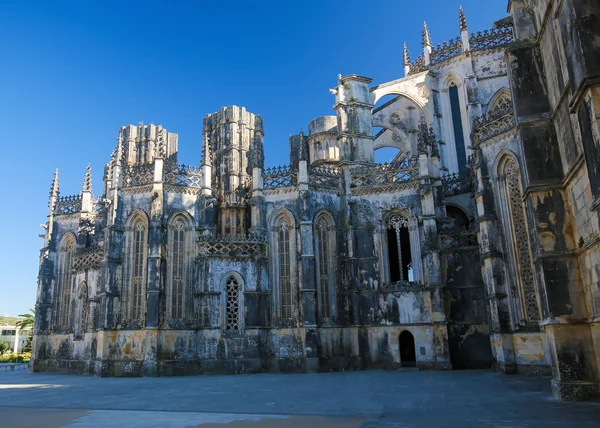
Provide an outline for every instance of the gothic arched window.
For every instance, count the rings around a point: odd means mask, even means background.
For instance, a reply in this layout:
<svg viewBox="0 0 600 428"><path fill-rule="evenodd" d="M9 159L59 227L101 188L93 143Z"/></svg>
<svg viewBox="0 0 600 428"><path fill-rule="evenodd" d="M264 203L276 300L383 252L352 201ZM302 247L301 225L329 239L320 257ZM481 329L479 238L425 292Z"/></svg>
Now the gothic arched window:
<svg viewBox="0 0 600 428"><path fill-rule="evenodd" d="M335 230L333 220L330 215L323 213L316 218L315 233L315 244L317 280L318 302L319 317L324 318L330 318L334 316L335 296L335 280L336 276L335 271L336 264L335 255Z"/></svg>
<svg viewBox="0 0 600 428"><path fill-rule="evenodd" d="M279 249L278 253L279 263L279 281L280 291L281 313L283 318L292 318L292 299L291 268L290 251L290 226L284 219L279 226Z"/></svg>
<svg viewBox="0 0 600 428"><path fill-rule="evenodd" d="M225 330L236 331L240 330L240 286L237 279L233 276L230 276L227 280L225 287Z"/></svg>
<svg viewBox="0 0 600 428"><path fill-rule="evenodd" d="M272 224L271 241L273 250L272 267L273 286L275 301L275 311L281 319L288 320L293 318L295 311L295 300L294 291L296 262L295 257L295 230L293 216L288 212L283 212L275 218Z"/></svg>
<svg viewBox="0 0 600 428"><path fill-rule="evenodd" d="M169 273L167 284L167 298L169 309L170 318L181 320L185 319L185 297L187 278L188 262L186 254L190 253L187 248L186 229L187 222L183 217L179 216L170 224L170 236L169 261L168 265Z"/></svg>
<svg viewBox="0 0 600 428"><path fill-rule="evenodd" d="M503 214L502 216L506 248L512 277L517 282L518 296L510 296L519 302L514 307L513 323L521 324L525 321L536 321L540 319L539 307L532 264L526 218L522 198L521 182L519 169L514 159L508 157L500 164L498 177L500 194L500 210Z"/></svg>
<svg viewBox="0 0 600 428"><path fill-rule="evenodd" d="M87 309L88 301L88 291L87 286L84 281L79 287L79 291L77 295L77 301L75 309L74 328L74 337L82 340L84 336L87 329L87 317L88 307Z"/></svg>
<svg viewBox="0 0 600 428"><path fill-rule="evenodd" d="M145 219L141 216L137 216L134 220L129 234L130 240L130 269L129 292L129 318L132 320L143 320L145 312L145 293L147 253L147 225Z"/></svg>
<svg viewBox="0 0 600 428"><path fill-rule="evenodd" d="M452 118L452 122L458 169L460 173L466 171L466 155L461 108L459 94L457 85L452 81L448 89L449 95Z"/></svg>
<svg viewBox="0 0 600 428"><path fill-rule="evenodd" d="M65 327L69 325L69 319L71 303L72 275L72 269L73 255L75 250L76 244L74 236L68 233L63 239L60 248L58 258L58 291L57 295L58 321L58 326Z"/></svg>
<svg viewBox="0 0 600 428"><path fill-rule="evenodd" d="M412 260L411 243L409 231L409 221L407 217L400 213L393 213L388 218L386 223L387 229L388 258L389 266L389 276L390 282L409 281L413 281L414 277L412 265Z"/></svg>

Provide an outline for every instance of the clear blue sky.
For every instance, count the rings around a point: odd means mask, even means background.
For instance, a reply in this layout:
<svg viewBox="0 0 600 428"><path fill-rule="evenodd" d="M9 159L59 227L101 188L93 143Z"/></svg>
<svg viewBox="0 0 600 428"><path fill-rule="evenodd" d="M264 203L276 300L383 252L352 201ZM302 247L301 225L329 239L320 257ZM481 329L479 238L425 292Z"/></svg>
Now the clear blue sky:
<svg viewBox="0 0 600 428"><path fill-rule="evenodd" d="M471 32L490 28L495 20L505 17L507 0L445 0L411 1L390 0L216 1L56 1L0 0L0 37L2 49L0 72L0 117L2 145L0 179L4 188L0 213L0 314L20 315L35 304L41 226L46 220L49 187L54 169L59 167L61 195L79 194L88 161L93 166L94 190L101 190L102 169L115 144L120 125L154 122L179 135L181 163L199 163L203 117L225 105L244 105L249 111L262 115L265 125L266 165L287 164L288 138L315 117L332 114L333 96L327 91L336 85L337 73L371 76L375 84L403 77L402 44L407 41L413 60L420 52L422 23L426 19L435 45L458 35L458 6L464 7Z"/></svg>

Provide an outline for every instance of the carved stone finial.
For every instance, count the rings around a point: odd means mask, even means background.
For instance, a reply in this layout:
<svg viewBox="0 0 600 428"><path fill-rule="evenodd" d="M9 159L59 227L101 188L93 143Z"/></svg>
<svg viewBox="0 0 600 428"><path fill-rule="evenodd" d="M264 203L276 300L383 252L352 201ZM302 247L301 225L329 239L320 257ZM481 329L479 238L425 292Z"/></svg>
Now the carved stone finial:
<svg viewBox="0 0 600 428"><path fill-rule="evenodd" d="M403 54L403 62L404 66L409 66L410 64L410 58L408 49L406 43L404 43Z"/></svg>
<svg viewBox="0 0 600 428"><path fill-rule="evenodd" d="M88 163L84 180L83 188L83 192L92 192L92 182L91 169L91 165Z"/></svg>
<svg viewBox="0 0 600 428"><path fill-rule="evenodd" d="M461 5L459 12L459 15L460 31L468 31L468 26L465 14L463 9Z"/></svg>
<svg viewBox="0 0 600 428"><path fill-rule="evenodd" d="M432 46L432 44L430 34L425 21L424 24L422 34L422 47L428 47Z"/></svg>
<svg viewBox="0 0 600 428"><path fill-rule="evenodd" d="M59 170L58 167L55 171L52 182L51 187L50 193L50 197L58 197L59 193Z"/></svg>
<svg viewBox="0 0 600 428"><path fill-rule="evenodd" d="M212 165L212 156L210 146L210 137L206 136L203 142L202 149L202 165Z"/></svg>

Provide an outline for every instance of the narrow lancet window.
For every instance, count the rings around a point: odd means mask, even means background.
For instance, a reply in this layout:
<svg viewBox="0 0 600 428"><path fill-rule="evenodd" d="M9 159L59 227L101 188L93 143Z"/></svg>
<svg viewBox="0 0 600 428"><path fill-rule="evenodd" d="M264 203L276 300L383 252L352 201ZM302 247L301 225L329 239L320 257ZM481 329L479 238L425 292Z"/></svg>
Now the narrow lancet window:
<svg viewBox="0 0 600 428"><path fill-rule="evenodd" d="M171 319L184 319L184 295L185 273L185 228L182 219L177 219L173 225L172 230L171 266Z"/></svg>
<svg viewBox="0 0 600 428"><path fill-rule="evenodd" d="M318 282L317 280L318 296L318 303L319 317L324 318L331 318L333 314L335 283L335 269L334 250L335 240L333 222L326 215L322 215L317 219L316 226L316 255Z"/></svg>
<svg viewBox="0 0 600 428"><path fill-rule="evenodd" d="M227 281L225 289L226 303L226 330L235 331L240 330L239 298L240 298L239 284L235 277L231 276Z"/></svg>
<svg viewBox="0 0 600 428"><path fill-rule="evenodd" d="M449 88L449 93L452 116L452 121L458 168L459 172L466 172L466 154L462 118L459 98L458 87L452 82Z"/></svg>
<svg viewBox="0 0 600 428"><path fill-rule="evenodd" d="M281 314L283 318L292 318L293 309L291 275L290 244L290 227L286 220L283 219L279 227L279 279L281 308Z"/></svg>
<svg viewBox="0 0 600 428"><path fill-rule="evenodd" d="M58 322L61 327L65 327L69 325L71 302L72 272L72 266L73 256L75 249L75 241L73 236L67 236L63 241L59 256L60 261L59 264L58 285L59 293L57 293L59 301L58 304Z"/></svg>
<svg viewBox="0 0 600 428"><path fill-rule="evenodd" d="M512 260L515 278L520 279L521 284L520 291L523 308L524 307L526 320L535 321L540 319L539 308L532 265L526 219L523 204L519 169L512 158L505 162L501 171L500 180L503 187L502 191L504 198L504 209L508 209L508 214L504 220L506 232L506 243L509 255Z"/></svg>
<svg viewBox="0 0 600 428"><path fill-rule="evenodd" d="M389 266L390 282L409 281L413 281L412 256L411 252L410 237L408 226L408 219L400 214L392 214L387 221L388 235L388 252Z"/></svg>
<svg viewBox="0 0 600 428"><path fill-rule="evenodd" d="M144 293L146 258L146 226L143 221L139 220L134 224L133 233L132 258L131 287L131 319L136 320L142 320L144 316Z"/></svg>

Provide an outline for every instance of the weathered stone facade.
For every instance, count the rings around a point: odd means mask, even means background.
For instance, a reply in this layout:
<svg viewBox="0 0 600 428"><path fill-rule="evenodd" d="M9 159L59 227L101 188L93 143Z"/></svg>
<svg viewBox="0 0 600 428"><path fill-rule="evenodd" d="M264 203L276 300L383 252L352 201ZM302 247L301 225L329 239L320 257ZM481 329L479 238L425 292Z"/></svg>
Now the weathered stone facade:
<svg viewBox="0 0 600 428"><path fill-rule="evenodd" d="M40 267L33 371L65 371L110 376L174 375L213 372L320 371L409 366L442 369L492 366L504 372L553 373L555 393L561 399L586 399L598 397L600 341L597 319L600 307L597 199L600 195L598 176L600 99L598 30L599 7L589 1L511 1L511 17L497 22L493 30L469 35L464 12L460 13L460 37L433 48L427 26L423 31L423 53L413 62L404 48L405 77L372 87L370 78L354 75L338 77L333 115L317 118L301 133L290 138L290 165L265 169L262 118L233 105L204 118L201 166L178 165L178 136L156 125L122 126L110 160L105 167L101 196L93 197L89 167L81 195L60 197L57 171L52 186ZM376 149L398 148L398 154L389 164L374 163Z"/></svg>

